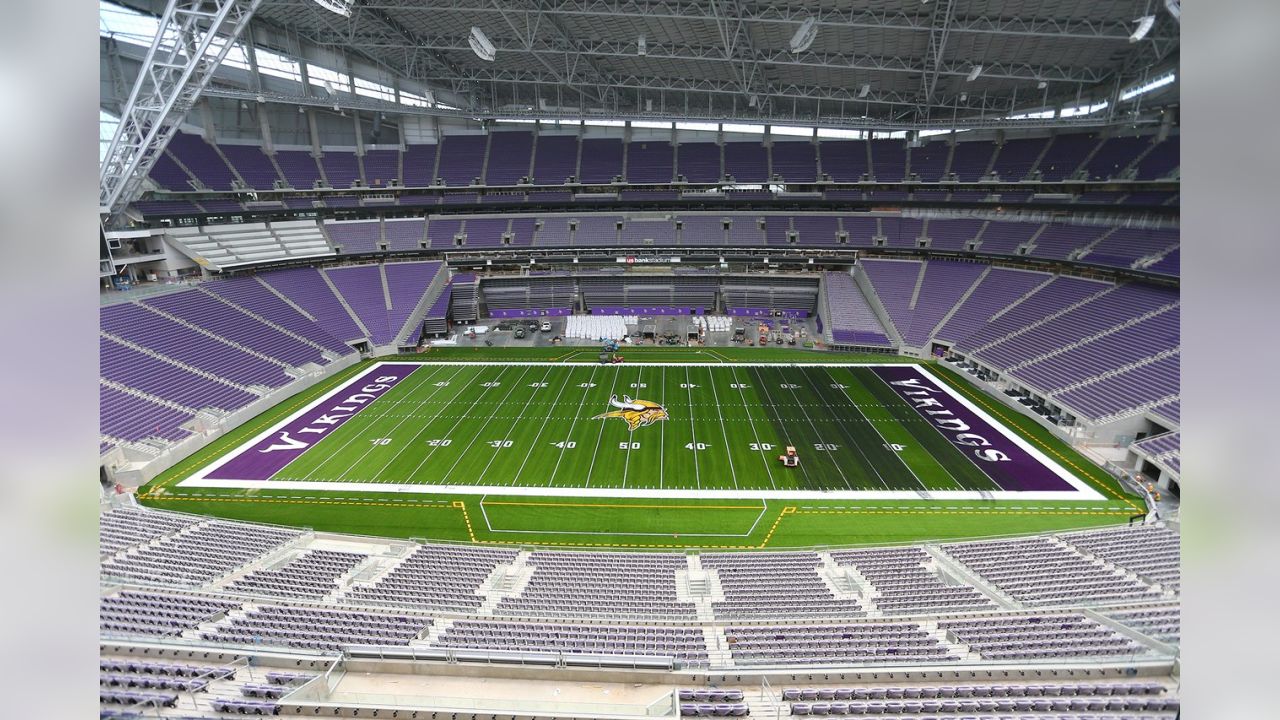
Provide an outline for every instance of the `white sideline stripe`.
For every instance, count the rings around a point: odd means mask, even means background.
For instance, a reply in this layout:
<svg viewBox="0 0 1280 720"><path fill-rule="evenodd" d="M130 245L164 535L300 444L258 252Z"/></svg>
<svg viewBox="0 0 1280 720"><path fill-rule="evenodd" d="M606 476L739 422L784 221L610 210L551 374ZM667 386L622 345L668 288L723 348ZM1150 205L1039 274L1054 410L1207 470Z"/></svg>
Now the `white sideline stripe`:
<svg viewBox="0 0 1280 720"><path fill-rule="evenodd" d="M697 489L675 490L668 489L555 487L448 485L277 480L226 480L193 478L179 484L184 487L210 487L252 489L298 489L339 491L362 490L373 492L428 494L580 497L619 498L735 499L806 500L941 499L968 500L990 499L1005 500L1082 500L1080 491L990 491L985 494L977 491L929 491L929 499L914 491L847 491L725 490Z"/></svg>
<svg viewBox="0 0 1280 720"><path fill-rule="evenodd" d="M456 361L438 362L397 360L377 363L228 452L176 485L189 488L290 489L344 491L363 490L394 493L527 496L710 499L847 500L888 499L923 499L921 493L913 491L866 490L822 491L693 489L684 490L668 489L446 485L288 480L240 480L207 478L208 474L293 421L361 380L369 373L385 365L512 366L565 366L563 362L538 362ZM1018 436L920 365L912 364L916 370L986 422L994 429L1074 487L1076 491L929 491L931 499L971 500L979 499L1064 500L1106 500L1103 496ZM730 367L860 367L898 366L904 363L722 363ZM643 363L647 365L671 367L708 366L703 363Z"/></svg>

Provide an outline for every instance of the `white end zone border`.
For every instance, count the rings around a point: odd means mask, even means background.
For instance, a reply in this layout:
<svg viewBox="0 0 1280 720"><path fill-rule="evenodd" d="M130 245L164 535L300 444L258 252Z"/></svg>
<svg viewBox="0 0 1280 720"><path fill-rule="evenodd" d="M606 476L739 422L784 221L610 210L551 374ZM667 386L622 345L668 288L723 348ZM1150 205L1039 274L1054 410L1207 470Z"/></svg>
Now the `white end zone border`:
<svg viewBox="0 0 1280 720"><path fill-rule="evenodd" d="M529 496L604 498L740 499L765 500L1037 500L1104 501L1104 497L931 373L922 364L904 363L838 362L822 363L718 363L645 362L632 365L667 367L870 367L910 365L949 395L1073 487L1073 491L937 491L835 490L828 491L703 489L676 490L652 489L409 484L405 483L357 483L324 481L211 479L207 475L286 425L361 380L369 372L385 365L460 366L570 366L577 365L551 361L427 361L398 360L379 362L261 432L176 484L184 488L211 488L334 491L354 491L415 494Z"/></svg>

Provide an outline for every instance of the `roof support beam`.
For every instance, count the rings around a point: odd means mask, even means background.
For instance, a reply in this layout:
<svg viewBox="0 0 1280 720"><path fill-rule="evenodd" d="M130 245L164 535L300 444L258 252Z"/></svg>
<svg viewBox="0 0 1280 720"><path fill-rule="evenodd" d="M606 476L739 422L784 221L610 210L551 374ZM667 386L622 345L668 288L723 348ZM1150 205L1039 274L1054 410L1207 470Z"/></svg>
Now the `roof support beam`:
<svg viewBox="0 0 1280 720"><path fill-rule="evenodd" d="M717 63L788 66L832 70L846 70L918 74L924 71L920 63L909 58L872 56L851 53L815 52L791 53L787 50L757 50L749 60L736 53L731 56L720 46L679 45L651 39L647 42L646 57L655 60L699 61ZM523 43L501 38L491 38L499 53L521 53L569 56L589 56L633 58L637 55L636 40L552 39L543 37L527 47ZM1106 79L1109 73L1085 67L1078 68L1047 65L988 63L982 75L988 78L1085 84L1095 84ZM319 44L347 43L351 47L367 49L371 51L408 48L406 43L384 35L364 33L336 36L307 32L309 38ZM420 37L418 46L438 50L471 52L466 36L433 35ZM951 76L966 76L970 69L969 63L944 61L939 55L935 74Z"/></svg>
<svg viewBox="0 0 1280 720"><path fill-rule="evenodd" d="M925 71L922 78L918 115L925 121L929 120L936 86L942 65L944 53L954 12L954 0L940 0L935 4L925 62Z"/></svg>
<svg viewBox="0 0 1280 720"><path fill-rule="evenodd" d="M140 194L144 180L175 133L181 120L192 108L217 68L237 41L262 0L169 0L160 19L159 32L148 50L100 169L100 206L104 212L115 215Z"/></svg>
<svg viewBox="0 0 1280 720"><path fill-rule="evenodd" d="M922 6L918 11L884 11L835 7L812 9L801 3L759 5L747 3L736 16L746 23L797 24L812 15L820 25L915 32L930 31L932 11ZM976 34L1107 40L1127 42L1131 29L1125 22L1076 18L1067 19L969 16L955 18L952 31ZM705 0L662 0L657 2L634 0L546 0L539 3L538 12L550 15L644 19L663 18L678 21L695 21L716 22L719 13ZM434 10L464 13L498 13L489 0L450 0L431 4ZM360 6L390 11L421 8L421 0L365 0ZM277 7L307 7L313 0L281 0L272 3ZM514 12L530 12L516 8Z"/></svg>

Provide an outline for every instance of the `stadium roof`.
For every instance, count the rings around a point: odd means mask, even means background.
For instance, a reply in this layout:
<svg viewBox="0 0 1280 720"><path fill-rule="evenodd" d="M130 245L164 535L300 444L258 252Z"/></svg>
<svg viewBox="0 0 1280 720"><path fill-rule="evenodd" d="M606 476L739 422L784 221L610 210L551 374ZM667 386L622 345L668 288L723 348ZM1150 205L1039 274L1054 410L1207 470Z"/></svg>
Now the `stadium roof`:
<svg viewBox="0 0 1280 720"><path fill-rule="evenodd" d="M714 121L871 128L979 127L1007 125L1009 116L1062 107L1102 107L1073 117L1032 117L1037 125L1090 125L1151 121L1157 108L1177 103L1177 82L1121 101L1122 93L1177 72L1179 21L1157 0L882 0L868 2L732 0L439 0L262 0L250 25L255 45L294 56L316 50L379 70L391 82L425 88L447 106L417 107L409 112L473 117L590 118ZM816 20L816 35L808 49L793 53L790 39L810 16ZM470 48L471 27L477 27L494 46L494 60L486 61ZM251 99L256 93L216 79L208 94ZM124 5L158 15L164 8L160 0L124 0ZM1144 15L1155 15L1154 27L1136 43L1129 40ZM353 97L338 104L373 108L371 102ZM324 6L349 6L349 17Z"/></svg>

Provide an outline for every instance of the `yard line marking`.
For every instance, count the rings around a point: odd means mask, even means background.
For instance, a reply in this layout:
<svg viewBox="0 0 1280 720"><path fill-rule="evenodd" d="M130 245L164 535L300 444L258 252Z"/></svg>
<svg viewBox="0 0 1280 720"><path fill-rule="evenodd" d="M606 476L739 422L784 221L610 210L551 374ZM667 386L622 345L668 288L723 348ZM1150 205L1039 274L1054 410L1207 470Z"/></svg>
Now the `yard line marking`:
<svg viewBox="0 0 1280 720"><path fill-rule="evenodd" d="M777 486L772 475L772 465L770 460L761 446L763 441L759 435L754 422L754 417L747 403L741 382L736 373L736 367L731 367L731 371L733 375L734 384L738 385L738 390L744 410L746 411L747 419L751 426L752 435L756 441L757 449L762 459L772 488L776 490Z"/></svg>
<svg viewBox="0 0 1280 720"><path fill-rule="evenodd" d="M863 412L848 394L842 384L838 382L828 369L824 368L823 371L830 380L832 385L840 385L840 391L850 403L859 416L865 420L873 429L884 445L889 445L888 441L879 430L875 423ZM906 463L898 453L894 452L892 454L898 461L912 476L926 493L930 490ZM874 467L862 449L854 445L868 465ZM818 393L820 397L826 398L822 393ZM804 369L802 373L807 373L809 369ZM880 472L876 471L877 477L880 477ZM846 432L846 436L853 437Z"/></svg>
<svg viewBox="0 0 1280 720"><path fill-rule="evenodd" d="M562 442L567 442L570 438L580 415L590 388L588 387L583 392L569 428ZM552 486L554 479L564 455L565 448L561 447L556 463L548 478L547 485ZM591 374L587 380L587 384L591 385L594 379L598 366L593 366Z"/></svg>
<svg viewBox="0 0 1280 720"><path fill-rule="evenodd" d="M377 482L382 473L399 458L404 453L411 450L416 444L419 437L434 420L439 419L440 414L438 414L422 424L404 448L400 450L380 468L375 472L369 480L369 482ZM462 393L465 388L460 383L451 400L455 399ZM454 380L462 369L460 366L456 372L448 378L451 387ZM439 446L436 446L430 451L424 461L431 456ZM412 480L412 473L406 478L406 482ZM473 379L478 373L473 373L472 375ZM443 389L441 386L437 391Z"/></svg>
<svg viewBox="0 0 1280 720"><path fill-rule="evenodd" d="M766 382L757 370L753 368L750 375L759 386L766 396L766 401L771 408L781 407L774 403ZM784 439L785 445L795 445L789 434L789 426L785 424L783 430L787 434ZM805 463L801 463L799 467L807 483L811 480ZM848 484L846 479L846 485L849 489L853 489ZM781 420L783 418L779 417L777 419Z"/></svg>
<svg viewBox="0 0 1280 720"><path fill-rule="evenodd" d="M567 375L558 392L555 399L550 403L548 412L541 424L530 448L528 452L524 454L524 457L518 470L510 485L514 486L519 484L519 479L529 459L537 447L543 432L547 426L551 416L559 406L559 401L563 393L574 373L571 370Z"/></svg>
<svg viewBox="0 0 1280 720"><path fill-rule="evenodd" d="M629 461L632 450L632 446L630 442L628 442L627 448L624 459L624 471L622 481L622 488L626 489L626 483L629 466ZM642 385L641 384L641 379L643 375L643 367L641 367L637 375L635 383L637 387L638 395Z"/></svg>
<svg viewBox="0 0 1280 720"><path fill-rule="evenodd" d="M484 478L493 462L499 455L501 448L494 448L494 451L483 469L477 477L477 485L479 481ZM500 442L504 442L509 439L511 433L523 418L523 414L518 419L510 425L506 433ZM547 378L550 375L552 368L548 368L546 373L540 382L545 382ZM522 381L518 381L511 386L512 387L508 394L518 385ZM532 448L530 448L530 452L526 453L526 457L531 454ZM523 381L523 374L521 379Z"/></svg>
<svg viewBox="0 0 1280 720"><path fill-rule="evenodd" d="M666 421L660 424L660 439L659 490L663 489L665 480L665 431ZM665 409L666 407L666 384L665 377L666 367L660 368L661 376L662 397L660 402Z"/></svg>
<svg viewBox="0 0 1280 720"><path fill-rule="evenodd" d="M694 455L695 479L698 489L701 489L699 464L697 451L695 450ZM691 392L688 366L685 367L686 381L686 389L689 396L689 406L693 407ZM696 432L693 421L692 412L690 412L689 417L693 443L695 448L697 447Z"/></svg>
<svg viewBox="0 0 1280 720"><path fill-rule="evenodd" d="M591 476L599 449L604 429L608 421L608 418L600 418L600 428L598 433L597 442L595 446L586 476L584 487L590 487ZM617 393L615 392L618 380L622 374L622 370L620 366L615 365L615 375L611 383L610 392L611 397Z"/></svg>
<svg viewBox="0 0 1280 720"><path fill-rule="evenodd" d="M375 446L371 445L339 475L339 480L350 474L373 450ZM337 449L330 453L330 458L338 457L350 444L356 441L360 437L353 432L352 437ZM386 434L387 437L393 437L396 430L408 420L412 413L403 416ZM416 408L421 409L441 388L436 386L428 395L426 400L416 403ZM436 376L438 369L422 380L420 385L415 390L427 387L426 383ZM383 414L372 419L371 423L388 416L388 414ZM365 411L377 403L376 399ZM410 396L414 395L412 390Z"/></svg>
<svg viewBox="0 0 1280 720"><path fill-rule="evenodd" d="M816 434L819 432L817 426L807 412L805 404L801 403L798 396L793 387L789 389L796 402L796 406L800 408L802 413L809 424ZM844 474L839 462L838 463L834 457L830 457L832 463L849 490L853 489L848 480L847 476ZM877 476L885 486L885 489L889 489L887 484L876 472ZM829 456L830 451L827 451Z"/></svg>
<svg viewBox="0 0 1280 720"><path fill-rule="evenodd" d="M755 370L755 381L764 392L764 397L769 403L769 405L773 405L773 393L769 392L769 383L765 382L759 370ZM835 465L837 473L840 473L840 478L845 481L845 488L850 489L855 489L849 482L849 478L845 478L845 471L840 469L840 462L836 462L835 457L828 457L832 465ZM809 471L802 461L799 468L804 474L805 479L809 480ZM814 434L818 432L817 425L813 425L813 419L809 419L809 427L814 429ZM792 445L791 437L787 435L787 445ZM809 418L809 414L805 412L805 418ZM795 401L799 402L800 398L798 396ZM791 391L791 395L795 395L795 391Z"/></svg>
<svg viewBox="0 0 1280 720"><path fill-rule="evenodd" d="M737 489L738 485L736 477L736 472L733 461L733 452L730 447L725 426L722 412L717 412L720 422L725 451L729 459L734 488ZM720 405L715 379L712 375L710 367L707 368L710 381L713 391L713 395L717 409Z"/></svg>
<svg viewBox="0 0 1280 720"><path fill-rule="evenodd" d="M443 445L436 445L427 453L407 476L405 481L411 483L414 475L427 463L434 454ZM493 388L492 386L484 387L472 402L471 407L474 407L477 401ZM438 415L420 428L419 433L424 432L427 427L435 420L444 417L448 420L448 416ZM463 392L466 388L460 385L459 389L455 394L453 399L456 400ZM483 376L478 373L472 375L471 380L475 380ZM507 369L502 369L496 377L501 378L505 373ZM416 434L413 442L416 442L417 436ZM464 412L463 417L468 413Z"/></svg>
<svg viewBox="0 0 1280 720"><path fill-rule="evenodd" d="M473 434L471 439L466 448L457 457L444 476L439 478L440 484L445 484L445 481L457 466L460 461L471 449L480 435L503 405L501 402L494 409L486 419L479 429ZM514 382L510 383L509 388L503 400L504 404L516 387L520 385L528 371L527 366L522 372L520 377ZM501 378L505 372L505 370L497 377ZM490 388L486 388L486 393Z"/></svg>

